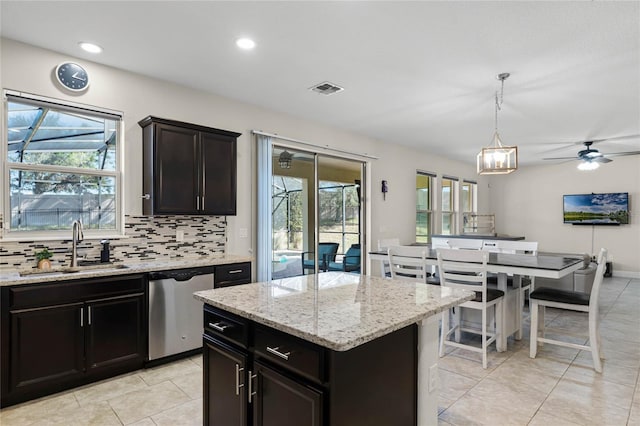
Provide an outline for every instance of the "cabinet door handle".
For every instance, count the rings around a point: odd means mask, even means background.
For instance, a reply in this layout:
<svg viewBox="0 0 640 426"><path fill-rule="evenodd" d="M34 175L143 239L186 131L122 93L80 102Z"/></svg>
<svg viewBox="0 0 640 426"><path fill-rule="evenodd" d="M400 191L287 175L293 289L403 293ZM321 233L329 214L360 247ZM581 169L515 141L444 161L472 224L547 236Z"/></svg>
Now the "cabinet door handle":
<svg viewBox="0 0 640 426"><path fill-rule="evenodd" d="M240 393L240 388L244 387L244 383L240 384L240 373L245 370L238 365L240 364L235 364L236 381L235 386L236 395L238 396Z"/></svg>
<svg viewBox="0 0 640 426"><path fill-rule="evenodd" d="M84 309L82 306L80 309L80 327L84 327Z"/></svg>
<svg viewBox="0 0 640 426"><path fill-rule="evenodd" d="M257 393L252 390L252 380L258 376L256 374L252 374L252 372L253 371L249 370L249 374L248 391L248 402L249 404L252 403L252 396L256 395Z"/></svg>
<svg viewBox="0 0 640 426"><path fill-rule="evenodd" d="M88 324L90 327L91 323L91 319L92 321L91 315L92 317L91 312L91 306L88 306Z"/></svg>
<svg viewBox="0 0 640 426"><path fill-rule="evenodd" d="M204 194L201 198L201 205L202 203L201 209L204 210L205 208L205 198Z"/></svg>
<svg viewBox="0 0 640 426"><path fill-rule="evenodd" d="M285 353L279 351L280 347L278 347L272 348L267 346L266 350L271 353L285 360L288 360L291 353L290 351Z"/></svg>
<svg viewBox="0 0 640 426"><path fill-rule="evenodd" d="M200 197L198 196L196 196L197 206L197 210L200 210Z"/></svg>
<svg viewBox="0 0 640 426"><path fill-rule="evenodd" d="M234 270L228 271L228 274L236 274L241 273L244 271L241 269L236 269L238 270Z"/></svg>
<svg viewBox="0 0 640 426"><path fill-rule="evenodd" d="M220 323L222 322L217 323L213 323L209 322L208 325L214 329L220 332L224 332L227 328L231 327L231 325L225 324Z"/></svg>

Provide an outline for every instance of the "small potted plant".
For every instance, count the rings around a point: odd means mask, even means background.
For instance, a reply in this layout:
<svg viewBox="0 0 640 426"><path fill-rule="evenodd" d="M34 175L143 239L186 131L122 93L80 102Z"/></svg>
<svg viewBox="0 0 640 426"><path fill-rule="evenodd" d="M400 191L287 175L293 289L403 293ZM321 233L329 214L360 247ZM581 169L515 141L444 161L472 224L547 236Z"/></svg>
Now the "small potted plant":
<svg viewBox="0 0 640 426"><path fill-rule="evenodd" d="M51 262L49 259L54 255L46 248L44 248L44 249L40 251L35 253L36 257L38 261L37 268L40 269L50 269L51 267Z"/></svg>

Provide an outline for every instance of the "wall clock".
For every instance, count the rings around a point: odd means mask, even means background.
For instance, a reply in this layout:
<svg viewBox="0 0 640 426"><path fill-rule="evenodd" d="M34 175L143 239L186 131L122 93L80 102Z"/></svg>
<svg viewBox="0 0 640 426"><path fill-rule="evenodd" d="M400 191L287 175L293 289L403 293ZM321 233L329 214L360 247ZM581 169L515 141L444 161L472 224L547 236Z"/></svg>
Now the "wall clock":
<svg viewBox="0 0 640 426"><path fill-rule="evenodd" d="M81 66L72 62L63 62L56 67L55 76L58 83L67 89L76 92L81 92L87 89L89 85L89 76L86 70Z"/></svg>

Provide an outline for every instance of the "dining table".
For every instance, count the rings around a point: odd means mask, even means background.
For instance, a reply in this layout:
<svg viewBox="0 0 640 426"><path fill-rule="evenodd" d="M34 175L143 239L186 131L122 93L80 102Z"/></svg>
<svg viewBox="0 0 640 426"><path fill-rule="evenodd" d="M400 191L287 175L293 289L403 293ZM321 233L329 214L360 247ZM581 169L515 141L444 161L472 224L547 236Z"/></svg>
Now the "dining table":
<svg viewBox="0 0 640 426"><path fill-rule="evenodd" d="M516 339L521 339L522 309L521 289L521 276L540 277L559 279L583 267L583 258L569 255L539 252L534 255L490 252L487 267L487 272L497 274L497 288L505 293L505 303L503 303L503 321L502 328L503 332L497 342L497 350L501 352L506 350L508 337L514 334ZM375 275L385 277L384 263L388 260L388 251L369 251L370 260L378 262L380 268L371 268L378 271ZM426 265L437 266L437 250L428 245L419 247L424 251ZM508 288L508 278L511 274L514 287Z"/></svg>

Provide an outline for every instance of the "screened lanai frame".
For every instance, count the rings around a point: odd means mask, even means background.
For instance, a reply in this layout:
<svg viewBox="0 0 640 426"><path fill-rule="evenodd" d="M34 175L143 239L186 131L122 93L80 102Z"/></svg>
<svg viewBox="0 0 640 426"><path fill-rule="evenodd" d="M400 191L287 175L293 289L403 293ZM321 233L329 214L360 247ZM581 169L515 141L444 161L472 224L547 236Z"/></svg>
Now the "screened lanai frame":
<svg viewBox="0 0 640 426"><path fill-rule="evenodd" d="M272 183L272 219L274 236L273 241L274 252L278 250L297 251L302 251L301 247L295 246L295 233L300 233L300 244L302 244L302 228L298 229L291 224L295 219L292 213L292 197L302 193L302 178L274 175ZM360 243L360 207L359 202L349 205L346 194L347 191L360 191L359 183L354 183L323 181L319 181L319 199L323 198L323 192L334 190L341 192L340 215L339 231L333 231L326 228L327 223L326 219L323 230L323 218L319 216L320 222L319 236L323 242L338 242L344 253L352 244ZM284 229L286 233L287 247L277 246L275 235ZM280 222L276 216L277 213L285 217L286 225L277 227ZM351 219L355 219L355 223L348 223ZM353 214L347 214L348 210ZM356 194L358 200L360 195Z"/></svg>
<svg viewBox="0 0 640 426"><path fill-rule="evenodd" d="M2 159L4 172L2 176L4 225L3 232L5 238L68 237L72 222L77 219L83 219L86 237L122 236L124 228L123 190L124 126L121 112L35 95L5 90L3 100L3 128Z"/></svg>

